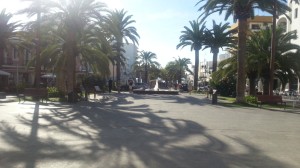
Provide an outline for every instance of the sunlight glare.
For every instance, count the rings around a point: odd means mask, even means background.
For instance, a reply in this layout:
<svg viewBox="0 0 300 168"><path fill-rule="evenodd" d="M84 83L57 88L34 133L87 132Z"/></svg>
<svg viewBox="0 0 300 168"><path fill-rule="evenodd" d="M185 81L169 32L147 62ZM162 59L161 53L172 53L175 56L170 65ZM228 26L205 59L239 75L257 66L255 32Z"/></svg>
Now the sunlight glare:
<svg viewBox="0 0 300 168"><path fill-rule="evenodd" d="M103 0L100 2L104 2L107 6L109 9L122 9L123 7L122 0Z"/></svg>

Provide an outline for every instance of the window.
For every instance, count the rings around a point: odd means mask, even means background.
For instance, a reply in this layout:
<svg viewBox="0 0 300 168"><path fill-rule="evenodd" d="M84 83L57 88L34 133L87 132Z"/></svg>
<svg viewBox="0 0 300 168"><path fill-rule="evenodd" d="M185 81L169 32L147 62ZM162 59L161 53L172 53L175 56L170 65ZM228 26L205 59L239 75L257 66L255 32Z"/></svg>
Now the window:
<svg viewBox="0 0 300 168"><path fill-rule="evenodd" d="M296 18L298 17L298 8L295 9L294 18Z"/></svg>
<svg viewBox="0 0 300 168"><path fill-rule="evenodd" d="M252 24L251 27L252 30L259 30L260 29L260 25L258 24Z"/></svg>

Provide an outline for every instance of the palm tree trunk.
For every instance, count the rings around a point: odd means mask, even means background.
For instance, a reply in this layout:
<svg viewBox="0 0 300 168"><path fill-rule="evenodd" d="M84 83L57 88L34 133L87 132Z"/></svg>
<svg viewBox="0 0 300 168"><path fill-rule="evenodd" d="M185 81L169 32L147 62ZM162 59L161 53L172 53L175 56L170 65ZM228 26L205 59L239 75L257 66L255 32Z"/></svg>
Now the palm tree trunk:
<svg viewBox="0 0 300 168"><path fill-rule="evenodd" d="M40 51L40 21L41 15L40 10L37 14L37 19L36 36L36 56L35 73L35 87L38 88L40 87L41 68ZM38 1L39 4L38 5L40 6L40 1Z"/></svg>
<svg viewBox="0 0 300 168"><path fill-rule="evenodd" d="M182 82L181 78L182 80L182 69L180 64L180 67L179 78L178 82L179 81L180 84Z"/></svg>
<svg viewBox="0 0 300 168"><path fill-rule="evenodd" d="M118 45L117 48L117 54L116 67L117 75L116 73L117 77L116 76L117 80L117 88L119 94L121 92L120 88L121 89L120 87L121 83L121 46Z"/></svg>
<svg viewBox="0 0 300 168"><path fill-rule="evenodd" d="M249 79L249 95L254 96L256 95L255 84L256 84L255 81L257 77L257 72L253 72L251 73L251 72L247 74L247 75Z"/></svg>
<svg viewBox="0 0 300 168"><path fill-rule="evenodd" d="M271 48L271 52L270 69L270 78L269 83L270 81L269 86L269 95L273 96L273 92L274 76L274 70L275 54L276 50L275 46L276 48L275 42L276 44L276 7L277 5L276 0L274 0L273 13L273 20L272 33Z"/></svg>
<svg viewBox="0 0 300 168"><path fill-rule="evenodd" d="M268 77L269 77L269 76L265 78L264 77L263 84L263 94L265 95L269 95L269 92L268 94L269 90L269 83L270 81Z"/></svg>
<svg viewBox="0 0 300 168"><path fill-rule="evenodd" d="M213 63L212 72L215 72L217 69L217 59L219 51L215 50L213 52Z"/></svg>
<svg viewBox="0 0 300 168"><path fill-rule="evenodd" d="M237 67L237 78L236 93L237 91L236 98L236 102L240 103L244 103L245 101L245 87L246 81L245 72L246 46L246 41L247 23L247 18L240 18L238 22L238 48Z"/></svg>
<svg viewBox="0 0 300 168"><path fill-rule="evenodd" d="M199 64L199 49L195 49L195 62L194 77L194 90L197 90L198 84L198 78Z"/></svg>
<svg viewBox="0 0 300 168"><path fill-rule="evenodd" d="M67 64L66 62L68 68L67 69L67 93L69 93L73 91L76 83L76 73L75 68L76 70L76 47L75 34L77 34L70 29L68 32L68 38L66 46L67 52L66 50L67 58Z"/></svg>
<svg viewBox="0 0 300 168"><path fill-rule="evenodd" d="M145 67L145 83L148 83L148 67L147 69L148 66L146 62Z"/></svg>

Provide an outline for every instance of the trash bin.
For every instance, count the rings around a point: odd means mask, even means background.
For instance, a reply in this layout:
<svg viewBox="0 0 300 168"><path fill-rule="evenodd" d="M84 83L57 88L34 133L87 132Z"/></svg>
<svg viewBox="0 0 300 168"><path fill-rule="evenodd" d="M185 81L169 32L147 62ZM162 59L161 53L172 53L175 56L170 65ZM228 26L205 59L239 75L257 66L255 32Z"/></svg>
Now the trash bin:
<svg viewBox="0 0 300 168"><path fill-rule="evenodd" d="M212 99L212 104L217 104L217 90L213 90Z"/></svg>

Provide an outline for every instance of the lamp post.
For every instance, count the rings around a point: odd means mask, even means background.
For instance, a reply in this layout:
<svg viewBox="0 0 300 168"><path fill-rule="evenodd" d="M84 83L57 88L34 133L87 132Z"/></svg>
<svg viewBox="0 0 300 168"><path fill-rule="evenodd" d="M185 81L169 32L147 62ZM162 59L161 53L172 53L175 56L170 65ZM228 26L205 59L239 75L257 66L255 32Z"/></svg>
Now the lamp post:
<svg viewBox="0 0 300 168"><path fill-rule="evenodd" d="M271 51L270 68L270 73L269 90L269 95L272 96L273 94L273 90L274 74L274 64L275 60L276 44L275 46L276 38L276 16L277 18L276 11L277 5L276 0L274 0L273 13L273 23L272 30L271 47Z"/></svg>

